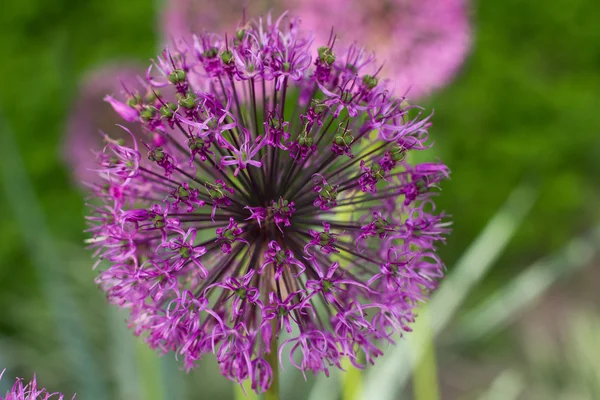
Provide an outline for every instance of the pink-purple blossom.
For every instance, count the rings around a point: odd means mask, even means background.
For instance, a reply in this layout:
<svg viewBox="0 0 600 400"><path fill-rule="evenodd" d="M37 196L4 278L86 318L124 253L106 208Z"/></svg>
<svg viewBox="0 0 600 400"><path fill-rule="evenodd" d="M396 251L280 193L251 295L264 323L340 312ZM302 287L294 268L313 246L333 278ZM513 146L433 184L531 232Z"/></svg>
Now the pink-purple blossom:
<svg viewBox="0 0 600 400"><path fill-rule="evenodd" d="M450 171L441 161L411 165L405 155L430 148L427 131L432 122L421 110L393 94L394 86L380 77L382 64L356 44L330 39L313 48L311 36L294 16L285 15L246 22L228 36L204 32L176 43L155 59L145 78L110 98L119 116L136 122L141 138L121 127L114 127L132 137L129 144L108 138L98 150L98 182L91 184L89 241L100 271L97 280L110 302L130 310L130 327L159 352L175 351L187 370L196 367L207 353L214 353L223 375L238 383L250 378L254 391L263 392L272 384L275 365L272 358L288 359L303 372L327 373L347 356L356 366L374 362L396 333L408 332L417 306L435 289L445 269L436 251L450 230L446 215L435 210L435 197ZM283 330L292 337L281 340Z"/></svg>
<svg viewBox="0 0 600 400"><path fill-rule="evenodd" d="M326 43L331 33L332 25L335 25L335 32L340 40L348 43L357 41L376 54L378 60L384 64L380 75L393 81L393 91L397 96L406 95L412 99L425 96L449 83L463 63L471 43L471 31L467 0L334 0L325 2L317 0L285 0L286 6L296 8L305 26L315 32L316 44ZM336 15L336 23L332 23L331 15Z"/></svg>
<svg viewBox="0 0 600 400"><path fill-rule="evenodd" d="M47 389L38 387L38 385L35 374L32 380L26 383L22 378L17 378L11 389L6 393L4 397L0 394L0 400L62 400L65 398L63 394L56 392L49 392ZM0 380L5 371L4 370L0 372ZM76 399L74 395L72 399Z"/></svg>

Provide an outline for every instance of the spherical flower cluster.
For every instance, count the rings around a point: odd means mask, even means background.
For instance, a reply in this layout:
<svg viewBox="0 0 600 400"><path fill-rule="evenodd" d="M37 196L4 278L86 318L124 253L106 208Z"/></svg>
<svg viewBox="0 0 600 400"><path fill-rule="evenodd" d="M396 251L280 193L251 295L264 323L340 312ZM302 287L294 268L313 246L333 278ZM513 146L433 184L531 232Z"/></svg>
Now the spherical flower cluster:
<svg viewBox="0 0 600 400"><path fill-rule="evenodd" d="M32 381L26 384L23 383L23 379L17 378L10 391L6 393L4 397L0 394L0 400L64 400L64 395L60 393L49 393L45 388L38 388L35 374ZM3 370L0 374L0 380L4 372ZM74 395L72 399L76 399Z"/></svg>
<svg viewBox="0 0 600 400"><path fill-rule="evenodd" d="M359 40L385 60L383 73L394 80L395 93L400 94L410 93L411 98L418 98L429 95L433 91L447 85L455 75L464 61L471 44L471 29L468 12L469 4L468 0L332 0L325 2L318 0L284 0L296 4L301 10L302 19L308 28L314 31L317 39L326 40L331 28L330 16L335 14L341 22L335 26L340 37L345 40Z"/></svg>
<svg viewBox="0 0 600 400"><path fill-rule="evenodd" d="M332 36L311 53L312 40L301 28L298 20L284 15L273 21L270 17L239 26L232 35L203 34L162 52L148 69L143 86L126 88L123 94L106 98L123 120L137 123L148 136L129 146L105 136L106 144L98 154L98 173L105 183L91 185L90 242L101 270L97 280L112 303L130 309L130 325L153 349L176 352L187 368L193 368L206 353L214 354L223 374L237 383L251 378L254 391L266 391L273 378L274 359L287 359L302 372L326 373L346 357L359 368L383 353L379 348L395 334L410 330L417 304L425 300L443 275L443 265L435 250L449 230L444 214L436 212L434 200L439 182L450 175L444 163L409 164L410 154L428 148L429 117L422 117L420 109L391 94L373 55L354 44L344 47Z"/></svg>

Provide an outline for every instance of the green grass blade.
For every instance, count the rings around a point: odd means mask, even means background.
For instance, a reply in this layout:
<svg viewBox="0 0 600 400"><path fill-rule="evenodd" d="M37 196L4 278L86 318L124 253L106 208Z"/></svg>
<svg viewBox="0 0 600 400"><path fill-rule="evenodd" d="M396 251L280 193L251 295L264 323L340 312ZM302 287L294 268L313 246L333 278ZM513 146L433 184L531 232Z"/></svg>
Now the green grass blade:
<svg viewBox="0 0 600 400"><path fill-rule="evenodd" d="M187 387L185 379L186 375L184 371L182 371L180 366L172 353L170 353L160 358L160 364L164 388L163 399L167 399L180 400L187 399Z"/></svg>
<svg viewBox="0 0 600 400"><path fill-rule="evenodd" d="M118 393L118 399L122 400L129 399L142 399L140 390L138 372L135 358L134 345L134 341L131 333L127 328L125 321L126 315L115 307L110 306L107 311L109 315L108 331L111 339L110 354L113 367L113 375L116 381Z"/></svg>
<svg viewBox="0 0 600 400"><path fill-rule="evenodd" d="M165 391L163 382L159 356L156 351L152 350L141 338L138 337L134 339L135 351L139 376L139 382L143 400L162 400ZM169 400L174 397L168 397Z"/></svg>
<svg viewBox="0 0 600 400"><path fill-rule="evenodd" d="M600 245L600 227L597 228L585 235L571 241L556 254L538 261L526 269L510 283L506 285L480 305L460 318L456 330L452 336L453 340L463 342L473 341L498 330L510 323L527 305L532 303L538 298L558 279L588 265L599 251Z"/></svg>
<svg viewBox="0 0 600 400"><path fill-rule="evenodd" d="M0 115L0 158L2 162L0 169L6 196L21 230L22 236L37 272L42 289L50 307L58 335L77 383L80 397L101 400L109 398L101 378L100 370L88 341L84 334L81 313L72 297L70 288L63 276L64 272L61 268L63 261L47 228L44 216L20 156L13 134L9 129L2 115Z"/></svg>
<svg viewBox="0 0 600 400"><path fill-rule="evenodd" d="M244 381L242 386L234 383L234 400L259 400L259 397L254 391L251 387L251 381L249 380Z"/></svg>
<svg viewBox="0 0 600 400"><path fill-rule="evenodd" d="M414 327L411 337L418 341L418 345L411 346L411 348L423 348L422 354L416 353L411 357L413 365L413 386L414 400L439 400L439 389L437 371L437 366L435 350L435 346L429 313L425 307L419 311L419 315Z"/></svg>
<svg viewBox="0 0 600 400"><path fill-rule="evenodd" d="M506 370L496 377L492 383L489 390L478 398L480 400L517 400L523 391L525 387L523 379L519 374L511 370Z"/></svg>
<svg viewBox="0 0 600 400"><path fill-rule="evenodd" d="M527 185L521 185L512 192L505 203L459 260L453 271L444 281L429 303L433 334L435 338L448 323L473 287L478 283L504 250L519 226L532 207L536 196L536 191ZM423 347L409 347L414 340L409 338L415 335L408 335L409 339L399 342L396 347L391 349L381 361L372 368L369 372L361 398L366 400L374 398L381 400L391 400L397 398L397 393L404 385L411 371L406 356L411 353L415 360L422 358Z"/></svg>
<svg viewBox="0 0 600 400"><path fill-rule="evenodd" d="M310 400L337 399L340 392L340 376L343 372L340 371L335 368L330 369L330 374L329 379L322 374L319 375L314 384L311 390L307 399Z"/></svg>

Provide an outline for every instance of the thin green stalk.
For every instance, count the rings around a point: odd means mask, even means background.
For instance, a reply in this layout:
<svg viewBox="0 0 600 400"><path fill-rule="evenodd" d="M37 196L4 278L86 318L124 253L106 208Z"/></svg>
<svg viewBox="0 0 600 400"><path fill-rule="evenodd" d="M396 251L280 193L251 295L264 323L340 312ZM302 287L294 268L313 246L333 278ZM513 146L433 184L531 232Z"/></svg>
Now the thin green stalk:
<svg viewBox="0 0 600 400"><path fill-rule="evenodd" d="M234 385L234 396L235 400L258 400L259 398L258 396L251 387L251 380L249 379L244 381L242 385Z"/></svg>
<svg viewBox="0 0 600 400"><path fill-rule="evenodd" d="M439 400L439 389L437 373L437 366L434 341L430 318L428 311L424 308L420 310L412 338L413 336L423 350L419 358L418 353L413 355L413 391L415 400Z"/></svg>
<svg viewBox="0 0 600 400"><path fill-rule="evenodd" d="M342 361L342 366L346 372L342 374L342 383L341 381L342 389L342 400L357 400L360 393L362 389L362 370L359 369L353 366L347 358Z"/></svg>
<svg viewBox="0 0 600 400"><path fill-rule="evenodd" d="M477 400L516 400L522 393L525 387L525 383L522 376L520 376L517 372L510 370L505 370L494 379L488 391L480 396Z"/></svg>

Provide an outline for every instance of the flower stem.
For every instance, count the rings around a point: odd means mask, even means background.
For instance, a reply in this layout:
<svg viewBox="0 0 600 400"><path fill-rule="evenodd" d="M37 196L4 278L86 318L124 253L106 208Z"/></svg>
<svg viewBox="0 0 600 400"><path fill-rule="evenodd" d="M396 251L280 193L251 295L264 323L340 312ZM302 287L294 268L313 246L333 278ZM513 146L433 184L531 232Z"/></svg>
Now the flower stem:
<svg viewBox="0 0 600 400"><path fill-rule="evenodd" d="M265 357L271 367L272 371L272 381L271 385L264 395L264 400L279 400L279 371L278 369L279 365L278 360L278 349L277 326L277 320L276 318L271 321L273 336L270 346L270 351Z"/></svg>

